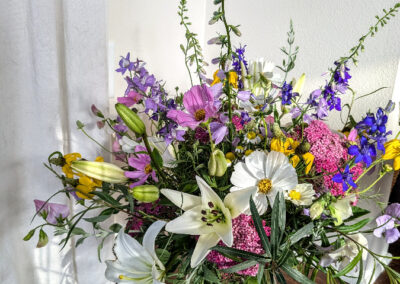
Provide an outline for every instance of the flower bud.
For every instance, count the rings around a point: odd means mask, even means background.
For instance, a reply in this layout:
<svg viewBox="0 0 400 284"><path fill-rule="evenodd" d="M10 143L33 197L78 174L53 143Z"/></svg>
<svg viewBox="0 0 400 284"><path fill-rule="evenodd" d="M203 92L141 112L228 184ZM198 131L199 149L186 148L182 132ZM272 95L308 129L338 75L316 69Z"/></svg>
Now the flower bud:
<svg viewBox="0 0 400 284"><path fill-rule="evenodd" d="M272 126L272 131L275 137L279 139L286 139L286 137L282 131L278 123L274 122Z"/></svg>
<svg viewBox="0 0 400 284"><path fill-rule="evenodd" d="M384 164L383 167L383 171L387 173L393 171L393 167L389 164Z"/></svg>
<svg viewBox="0 0 400 284"><path fill-rule="evenodd" d="M104 116L100 110L93 104L92 103L91 109L92 113L97 116L101 118L104 118Z"/></svg>
<svg viewBox="0 0 400 284"><path fill-rule="evenodd" d="M310 216L312 220L314 220L320 217L324 209L324 207L321 201L316 201L318 202L314 202L310 208Z"/></svg>
<svg viewBox="0 0 400 284"><path fill-rule="evenodd" d="M116 110L121 118L128 127L130 129L136 134L139 136L141 136L146 133L145 132L145 126L143 122L139 117L138 115L125 105L118 102L115 106Z"/></svg>
<svg viewBox="0 0 400 284"><path fill-rule="evenodd" d="M72 161L71 168L92 178L106 182L111 183L123 183L129 180L125 176L124 171L116 165L109 163L104 162L84 161Z"/></svg>
<svg viewBox="0 0 400 284"><path fill-rule="evenodd" d="M210 159L208 163L209 175L211 176L215 176L220 177L224 175L227 169L227 162L224 154L221 150L217 149L211 153Z"/></svg>
<svg viewBox="0 0 400 284"><path fill-rule="evenodd" d="M386 107L385 108L385 112L388 113L392 112L393 111L395 107L395 103L391 100L390 99Z"/></svg>
<svg viewBox="0 0 400 284"><path fill-rule="evenodd" d="M142 202L147 203L153 202L159 199L159 190L156 186L152 185L139 185L141 186L137 186L132 189L132 196L137 200Z"/></svg>
<svg viewBox="0 0 400 284"><path fill-rule="evenodd" d="M236 36L240 37L242 35L239 29L235 26L230 26L232 30L235 34Z"/></svg>

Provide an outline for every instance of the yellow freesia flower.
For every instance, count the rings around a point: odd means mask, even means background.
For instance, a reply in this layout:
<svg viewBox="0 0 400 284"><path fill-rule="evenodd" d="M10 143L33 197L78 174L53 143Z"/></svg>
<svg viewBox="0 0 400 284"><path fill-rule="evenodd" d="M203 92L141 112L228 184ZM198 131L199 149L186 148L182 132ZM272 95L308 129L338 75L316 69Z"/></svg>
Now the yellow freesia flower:
<svg viewBox="0 0 400 284"><path fill-rule="evenodd" d="M62 168L62 170L65 174L67 178L73 178L75 174L78 175L80 175L74 172L73 171L71 167L71 163L79 158L81 158L81 154L79 153L70 153L63 156L65 160L65 164Z"/></svg>
<svg viewBox="0 0 400 284"><path fill-rule="evenodd" d="M236 72L234 71L230 71L229 74L228 82L235 88L238 88L238 76ZM213 86L213 85L221 82L221 80L218 76L218 72L221 70L216 70L213 75L213 82L209 85Z"/></svg>
<svg viewBox="0 0 400 284"><path fill-rule="evenodd" d="M382 158L384 159L382 160L394 160L393 167L395 171L399 170L400 168L400 140L396 139L394 139L390 141L385 143L384 148L385 146L385 153Z"/></svg>
<svg viewBox="0 0 400 284"><path fill-rule="evenodd" d="M271 150L274 151L280 152L286 155L287 156L295 153L295 149L298 147L299 143L299 142L291 138L286 138L286 140L284 141L280 139L276 138L273 138L271 141Z"/></svg>

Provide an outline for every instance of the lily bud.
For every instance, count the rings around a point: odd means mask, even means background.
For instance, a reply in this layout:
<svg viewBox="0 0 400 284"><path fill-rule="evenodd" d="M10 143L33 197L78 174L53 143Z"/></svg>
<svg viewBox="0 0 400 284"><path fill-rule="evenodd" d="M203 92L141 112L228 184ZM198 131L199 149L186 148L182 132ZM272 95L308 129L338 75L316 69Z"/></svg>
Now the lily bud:
<svg viewBox="0 0 400 284"><path fill-rule="evenodd" d="M293 89L293 93L301 94L301 92L302 92L305 80L305 74L303 73L301 77L299 79L294 85Z"/></svg>
<svg viewBox="0 0 400 284"><path fill-rule="evenodd" d="M145 132L145 126L143 122L136 113L129 108L125 105L118 102L115 106L116 110L121 118L125 123L133 132L139 136L141 136L146 133Z"/></svg>
<svg viewBox="0 0 400 284"><path fill-rule="evenodd" d="M224 175L227 169L227 162L224 154L221 150L217 149L211 153L210 159L208 163L209 175L211 176L215 176L220 177Z"/></svg>
<svg viewBox="0 0 400 284"><path fill-rule="evenodd" d="M124 183L129 179L125 175L123 170L117 166L113 164L104 162L84 161L72 161L71 168L92 178L106 182L111 183Z"/></svg>
<svg viewBox="0 0 400 284"><path fill-rule="evenodd" d="M142 186L137 186L132 189L132 195L136 200L147 203L153 202L159 199L159 190L156 186L152 185L140 185Z"/></svg>

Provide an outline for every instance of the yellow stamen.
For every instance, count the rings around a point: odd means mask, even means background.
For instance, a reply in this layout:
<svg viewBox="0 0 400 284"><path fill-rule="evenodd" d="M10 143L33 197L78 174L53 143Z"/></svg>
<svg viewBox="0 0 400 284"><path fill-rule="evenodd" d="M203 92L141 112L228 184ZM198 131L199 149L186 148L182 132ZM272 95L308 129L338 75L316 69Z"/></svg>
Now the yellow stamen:
<svg viewBox="0 0 400 284"><path fill-rule="evenodd" d="M250 140L252 140L256 138L256 133L252 131L247 133L247 138Z"/></svg>
<svg viewBox="0 0 400 284"><path fill-rule="evenodd" d="M150 164L149 164L147 165L146 165L145 169L145 173L148 174L150 174L152 172L152 168Z"/></svg>
<svg viewBox="0 0 400 284"><path fill-rule="evenodd" d="M205 116L206 114L204 109L200 109L196 111L194 115L194 116L196 120L197 121L201 121L205 119Z"/></svg>
<svg viewBox="0 0 400 284"><path fill-rule="evenodd" d="M261 179L258 183L258 190L260 193L267 194L271 191L272 187L272 184L270 179L266 179L265 177L265 179Z"/></svg>
<svg viewBox="0 0 400 284"><path fill-rule="evenodd" d="M248 156L254 151L250 149L249 149L245 151L245 155Z"/></svg>
<svg viewBox="0 0 400 284"><path fill-rule="evenodd" d="M291 190L289 194L289 197L293 200L300 200L301 198L301 193L297 191L293 190Z"/></svg>
<svg viewBox="0 0 400 284"><path fill-rule="evenodd" d="M225 157L231 161L233 161L235 159L235 155L231 152L229 152L225 154Z"/></svg>

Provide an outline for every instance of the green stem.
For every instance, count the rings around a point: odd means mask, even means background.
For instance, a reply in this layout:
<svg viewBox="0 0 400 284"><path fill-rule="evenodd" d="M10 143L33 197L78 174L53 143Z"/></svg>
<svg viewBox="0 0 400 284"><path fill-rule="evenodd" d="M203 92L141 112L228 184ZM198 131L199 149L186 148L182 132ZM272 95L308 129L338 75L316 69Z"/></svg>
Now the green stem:
<svg viewBox="0 0 400 284"><path fill-rule="evenodd" d="M372 184L367 187L367 188L357 194L362 194L366 192L372 188L375 184L385 176L388 172L384 172L384 173L380 175L380 177L375 180Z"/></svg>
<svg viewBox="0 0 400 284"><path fill-rule="evenodd" d="M98 145L104 150L107 152L112 154L112 152L110 151L102 145L88 134L83 128L79 128L87 137L93 141Z"/></svg>

